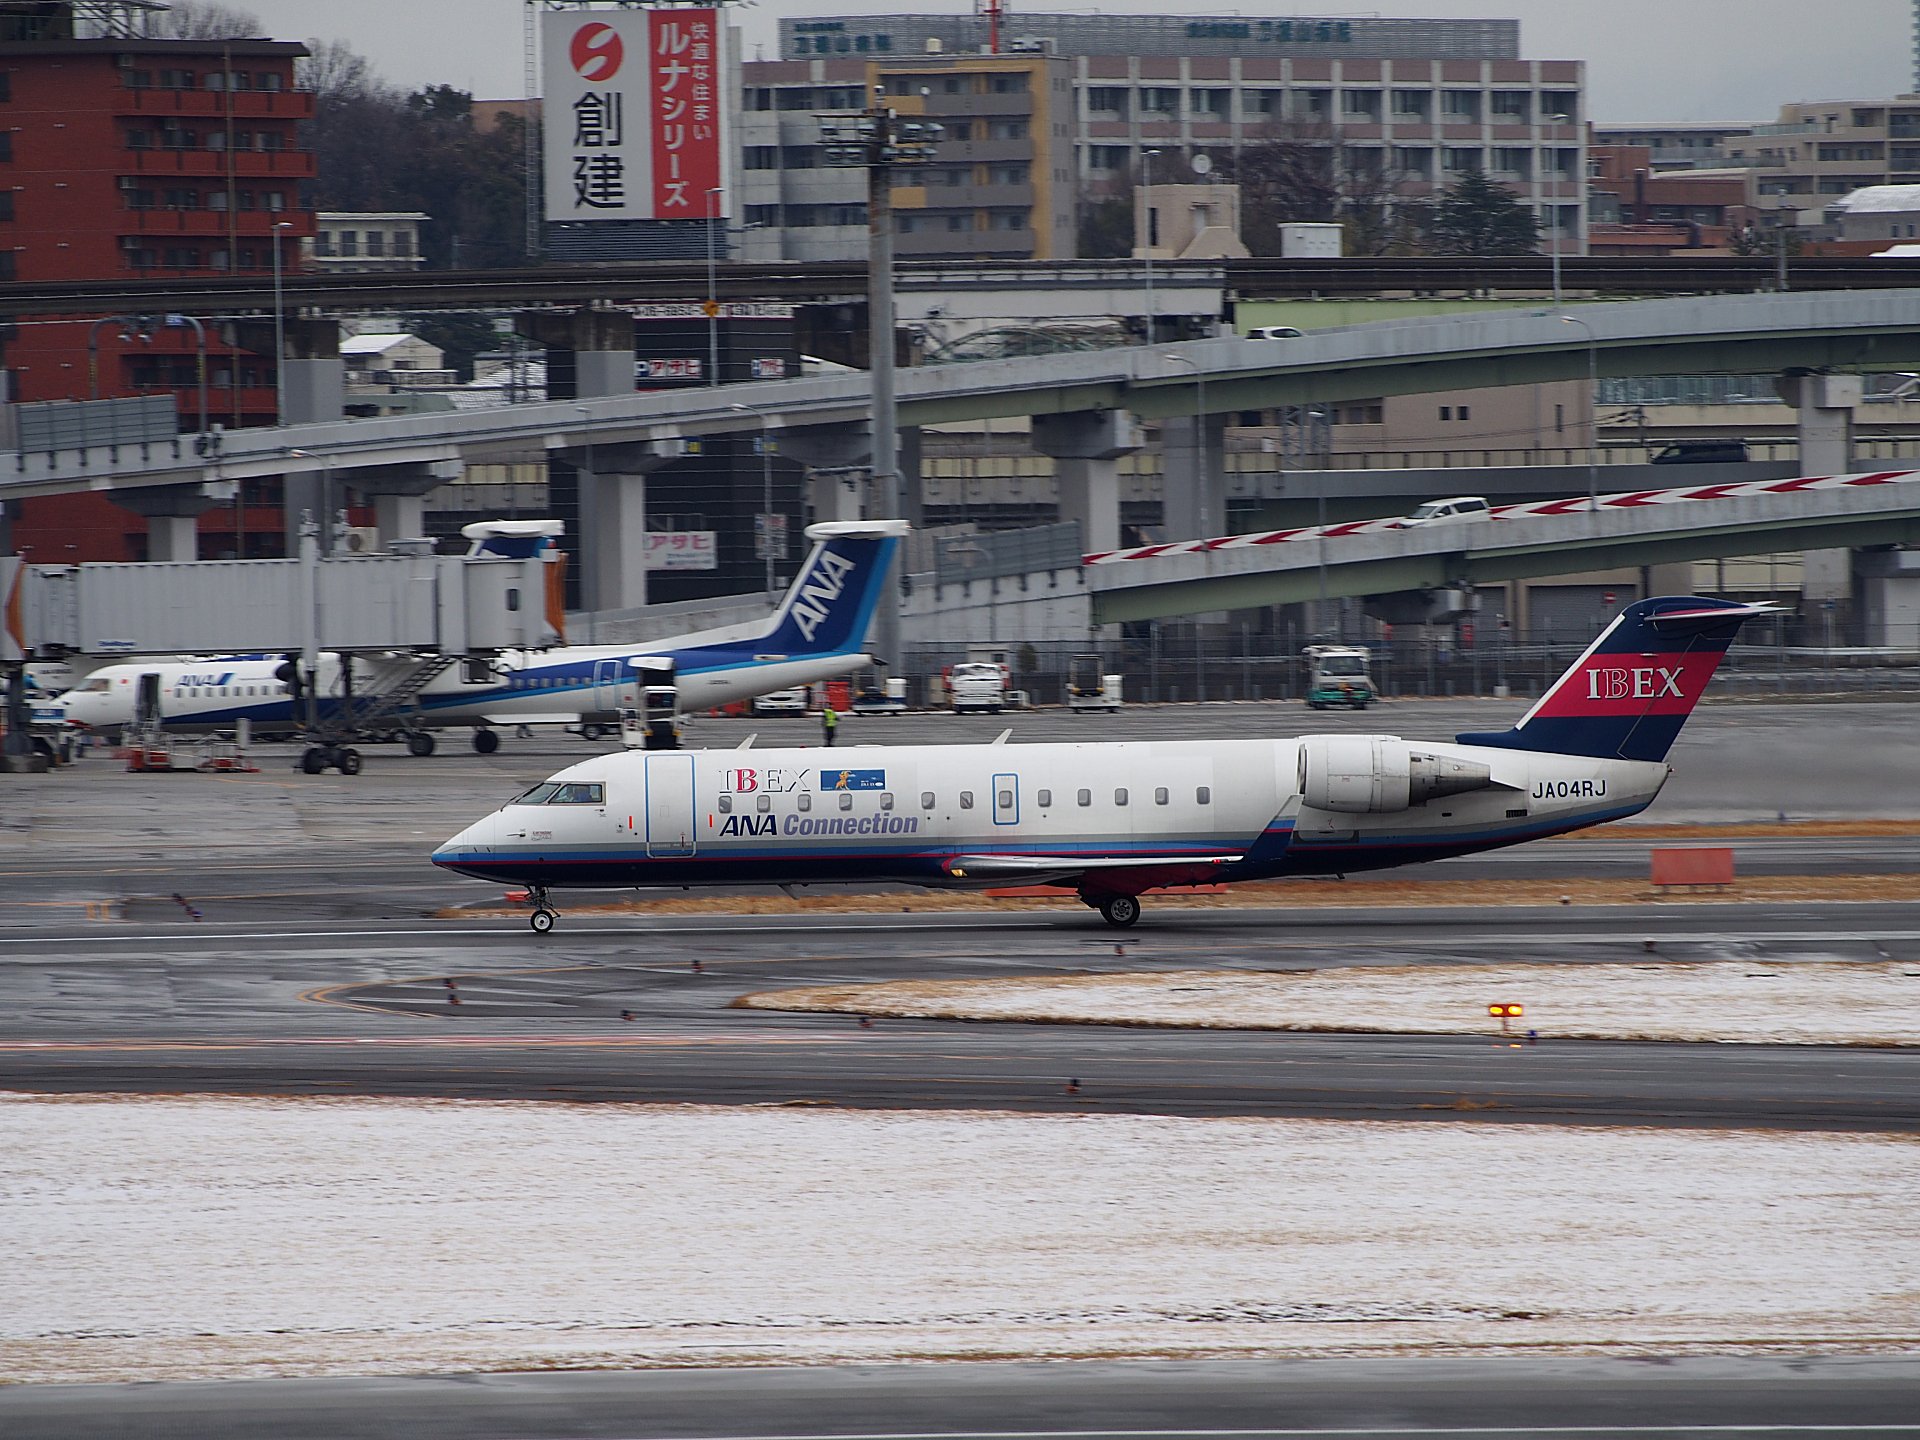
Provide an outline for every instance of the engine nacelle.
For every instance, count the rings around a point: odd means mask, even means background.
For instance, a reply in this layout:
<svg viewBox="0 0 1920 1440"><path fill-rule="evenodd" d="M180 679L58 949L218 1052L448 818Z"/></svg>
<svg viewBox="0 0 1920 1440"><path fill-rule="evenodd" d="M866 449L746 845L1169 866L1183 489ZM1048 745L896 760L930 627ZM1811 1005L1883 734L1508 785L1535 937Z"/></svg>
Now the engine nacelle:
<svg viewBox="0 0 1920 1440"><path fill-rule="evenodd" d="M1488 765L1422 750L1394 736L1310 736L1302 742L1299 759L1299 788L1306 807L1344 813L1387 813L1402 811L1436 798L1487 788L1493 784Z"/></svg>

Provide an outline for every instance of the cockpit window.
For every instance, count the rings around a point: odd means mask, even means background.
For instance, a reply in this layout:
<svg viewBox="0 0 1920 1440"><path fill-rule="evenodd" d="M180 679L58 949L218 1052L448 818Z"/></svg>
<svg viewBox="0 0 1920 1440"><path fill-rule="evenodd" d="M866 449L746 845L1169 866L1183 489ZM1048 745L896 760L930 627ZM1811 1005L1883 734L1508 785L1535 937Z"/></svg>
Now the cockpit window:
<svg viewBox="0 0 1920 1440"><path fill-rule="evenodd" d="M112 683L110 679L105 677L97 677L89 679L77 688L79 693L104 693L110 690Z"/></svg>
<svg viewBox="0 0 1920 1440"><path fill-rule="evenodd" d="M575 781L571 782L546 782L535 786L510 803L518 805L568 804L601 805L605 804L604 783Z"/></svg>

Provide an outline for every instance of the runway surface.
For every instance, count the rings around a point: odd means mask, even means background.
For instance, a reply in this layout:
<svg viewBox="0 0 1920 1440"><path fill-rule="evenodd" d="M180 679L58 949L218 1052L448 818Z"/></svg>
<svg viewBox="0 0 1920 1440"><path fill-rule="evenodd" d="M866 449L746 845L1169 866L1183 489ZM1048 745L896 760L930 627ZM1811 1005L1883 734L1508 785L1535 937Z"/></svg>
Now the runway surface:
<svg viewBox="0 0 1920 1440"><path fill-rule="evenodd" d="M298 776L272 747L260 776L124 776L96 756L63 775L7 778L0 815L0 1088L69 1092L340 1094L1286 1116L1920 1132L1920 1053L1893 1050L1575 1042L1510 1045L1488 1037L1262 1034L857 1020L728 1009L743 991L867 979L1205 968L1269 969L1381 964L1898 960L1920 973L1920 904L1176 912L1150 902L1140 929L1118 937L1089 913L896 915L776 917L566 919L543 940L514 918L429 920L436 910L498 895L432 871L423 854L479 812L592 749L551 735L479 758L452 734L426 762L375 749L361 778ZM0 1387L0 1430L9 1435L676 1435L1512 1433L1787 1435L1831 1426L1920 1435L1920 1363L1910 1358L1645 1362L1514 1357L1456 1362L912 1367L831 1371L537 1376L128 1387ZM1709 706L1687 728L1651 822L1904 817L1920 745L1907 705ZM846 740L983 740L1011 723L1019 740L1351 730L1437 736L1511 720L1522 704L1432 702L1310 717L1297 706L1167 707L1106 720L1060 715L850 722ZM1644 876L1647 841L1619 832L1405 871L1434 878ZM1920 843L1863 835L1804 840L1788 834L1732 841L1742 874L1913 873ZM701 721L706 742L812 740L810 723Z"/></svg>
<svg viewBox="0 0 1920 1440"><path fill-rule="evenodd" d="M1193 912L1118 939L1090 915L783 917L580 923L539 940L510 919L377 929L201 925L117 936L82 930L0 938L0 1086L66 1091L431 1095L536 1098L1398 1118L1466 1113L1511 1119L1899 1130L1920 1129L1920 1051L1779 1046L1700 1046L1560 1041L1516 1048L1493 1037L1325 1035L887 1021L866 1029L850 1018L728 1009L743 991L871 979L1170 969L1483 962L1486 958L1624 962L1681 963L1691 959L1891 959L1920 966L1920 906L1687 907L1653 917L1608 910Z"/></svg>
<svg viewBox="0 0 1920 1440"><path fill-rule="evenodd" d="M544 1436L670 1440L972 1437L1029 1440L1257 1440L1261 1437L1578 1436L1580 1440L1920 1435L1920 1362L1896 1357L1668 1360L1518 1356L1489 1360L989 1364L706 1372L673 1371L0 1389L0 1423L11 1440L202 1440L209 1436L274 1436L276 1440L539 1440Z"/></svg>

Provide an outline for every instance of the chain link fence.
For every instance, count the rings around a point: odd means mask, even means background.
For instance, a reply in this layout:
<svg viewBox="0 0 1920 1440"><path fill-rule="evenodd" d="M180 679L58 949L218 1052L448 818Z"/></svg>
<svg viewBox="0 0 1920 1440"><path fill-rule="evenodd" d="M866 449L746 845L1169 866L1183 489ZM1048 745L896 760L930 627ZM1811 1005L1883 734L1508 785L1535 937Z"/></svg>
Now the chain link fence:
<svg viewBox="0 0 1920 1440"><path fill-rule="evenodd" d="M962 660L996 660L1010 667L1013 688L1034 705L1062 704L1074 656L1099 654L1101 672L1124 675L1123 696L1128 703L1303 701L1307 674L1299 653L1306 644L1331 636L1149 626L1123 640L1100 644L1048 641L990 642L908 648L904 658L912 705L938 703L938 679L945 668ZM1535 698L1576 660L1590 641L1538 640L1482 625L1425 632L1409 626L1387 640L1346 638L1370 649L1372 676L1383 698L1470 696ZM1752 626L1728 654L1714 683L1714 694L1751 699L1837 697L1920 699L1920 650L1799 644L1769 635L1763 626Z"/></svg>

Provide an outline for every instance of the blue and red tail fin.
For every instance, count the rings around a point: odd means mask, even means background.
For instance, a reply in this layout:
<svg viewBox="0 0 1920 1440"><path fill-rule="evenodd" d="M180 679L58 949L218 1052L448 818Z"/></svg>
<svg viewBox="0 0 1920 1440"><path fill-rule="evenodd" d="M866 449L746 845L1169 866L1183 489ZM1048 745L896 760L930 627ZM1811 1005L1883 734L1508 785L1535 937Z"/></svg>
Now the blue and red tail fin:
<svg viewBox="0 0 1920 1440"><path fill-rule="evenodd" d="M1649 761L1662 761L1711 678L1743 621L1774 613L1771 607L1695 597L1667 597L1642 600L1626 607L1513 728L1505 732L1458 734L1457 743L1562 754Z"/></svg>

